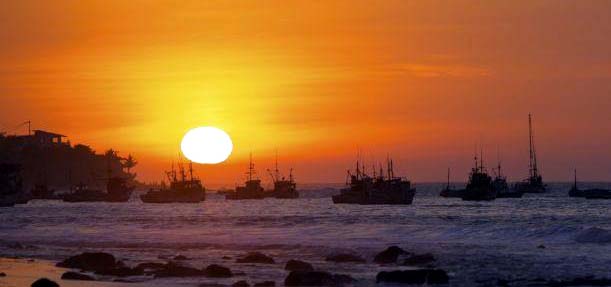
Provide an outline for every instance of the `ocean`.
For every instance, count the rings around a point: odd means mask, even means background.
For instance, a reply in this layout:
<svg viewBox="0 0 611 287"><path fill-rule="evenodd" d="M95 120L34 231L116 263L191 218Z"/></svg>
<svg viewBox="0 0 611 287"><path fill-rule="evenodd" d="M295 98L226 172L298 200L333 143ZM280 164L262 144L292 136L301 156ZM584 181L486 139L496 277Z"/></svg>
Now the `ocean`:
<svg viewBox="0 0 611 287"><path fill-rule="evenodd" d="M385 270L410 269L403 266L381 266L371 262L375 254L394 244L414 253L432 253L437 259L435 266L449 272L451 286L494 286L499 279L515 282L530 282L537 279L558 280L589 276L611 277L611 200L592 200L568 197L569 183L550 184L548 194L528 194L518 199L499 199L489 202L466 202L459 199L438 197L438 193L444 184L415 184L417 193L412 206L380 206L334 205L330 198L342 185L303 185L300 198L295 200L266 199L262 200L226 201L221 195L209 194L206 202L199 204L142 204L135 194L129 203L69 203L39 200L9 208L0 208L0 257L15 257L38 258L58 261L84 251L105 251L113 254L129 265L145 262L164 262L179 254L188 257L185 263L199 268L215 263L230 267L238 276L229 279L179 278L151 279L150 286L197 286L204 282L226 284L241 280L255 282L272 280L280 287L287 273L283 268L286 261L293 259L308 261L317 269L349 275L357 279L357 286L373 286L377 272ZM274 258L278 264L267 266L235 263L235 259L248 251L260 251ZM368 263L356 264L346 263L338 264L325 261L325 256L341 252L353 253L366 258ZM589 183L581 187L594 186L611 188L608 183Z"/></svg>

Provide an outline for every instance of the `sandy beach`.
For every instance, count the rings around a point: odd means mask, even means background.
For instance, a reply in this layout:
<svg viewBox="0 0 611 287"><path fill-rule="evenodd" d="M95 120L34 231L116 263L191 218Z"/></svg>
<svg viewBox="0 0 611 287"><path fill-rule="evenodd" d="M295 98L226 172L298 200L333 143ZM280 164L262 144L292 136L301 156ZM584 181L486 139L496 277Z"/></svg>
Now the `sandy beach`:
<svg viewBox="0 0 611 287"><path fill-rule="evenodd" d="M114 287L127 286L150 286L150 284L140 283L124 283L112 282L90 281L62 280L61 275L69 269L56 267L54 262L46 260L23 259L5 258L0 258L0 272L7 274L0 278L0 287L22 287L29 286L35 281L41 278L47 278L57 283L63 287L94 286L101 287L110 286Z"/></svg>

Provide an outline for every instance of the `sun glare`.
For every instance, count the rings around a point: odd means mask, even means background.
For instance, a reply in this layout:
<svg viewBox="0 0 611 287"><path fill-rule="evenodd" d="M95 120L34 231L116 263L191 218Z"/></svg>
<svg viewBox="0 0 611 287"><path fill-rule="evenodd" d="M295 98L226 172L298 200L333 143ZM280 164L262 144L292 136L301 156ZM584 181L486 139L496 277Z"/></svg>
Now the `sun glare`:
<svg viewBox="0 0 611 287"><path fill-rule="evenodd" d="M199 127L190 130L184 135L181 144L181 149L184 156L194 162L204 164L215 164L220 163L226 160L232 152L233 146L230 136L223 130L213 127Z"/></svg>

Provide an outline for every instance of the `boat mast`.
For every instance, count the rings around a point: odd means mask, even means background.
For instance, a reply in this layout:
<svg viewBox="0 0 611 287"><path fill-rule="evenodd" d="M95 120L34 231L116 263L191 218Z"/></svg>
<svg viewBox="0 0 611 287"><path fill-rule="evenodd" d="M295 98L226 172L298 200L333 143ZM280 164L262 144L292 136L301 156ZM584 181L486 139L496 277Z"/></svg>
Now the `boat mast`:
<svg viewBox="0 0 611 287"><path fill-rule="evenodd" d="M190 180L193 181L193 174L192 161L190 161L189 164L189 170L190 176Z"/></svg>
<svg viewBox="0 0 611 287"><path fill-rule="evenodd" d="M248 177L248 178L250 182L253 178L254 165L252 161L252 151L250 154L249 168Z"/></svg>
<svg viewBox="0 0 611 287"><path fill-rule="evenodd" d="M447 189L451 188L450 187L450 168L448 168L447 171Z"/></svg>
<svg viewBox="0 0 611 287"><path fill-rule="evenodd" d="M530 171L530 177L533 178L538 177L538 171L536 154L536 150L534 144L534 138L532 126L532 117L530 113L529 115L529 143L530 161L529 165Z"/></svg>

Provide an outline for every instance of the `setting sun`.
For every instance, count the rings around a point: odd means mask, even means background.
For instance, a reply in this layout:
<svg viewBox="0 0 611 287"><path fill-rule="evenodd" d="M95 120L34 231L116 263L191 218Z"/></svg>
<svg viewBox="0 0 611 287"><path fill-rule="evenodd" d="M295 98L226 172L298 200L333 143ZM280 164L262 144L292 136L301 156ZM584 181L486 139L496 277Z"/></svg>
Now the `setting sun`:
<svg viewBox="0 0 611 287"><path fill-rule="evenodd" d="M213 127L200 127L189 130L183 137L181 144L181 150L185 157L194 162L204 164L215 164L220 163L226 160L232 152L233 146L231 139L227 133L220 129Z"/></svg>

